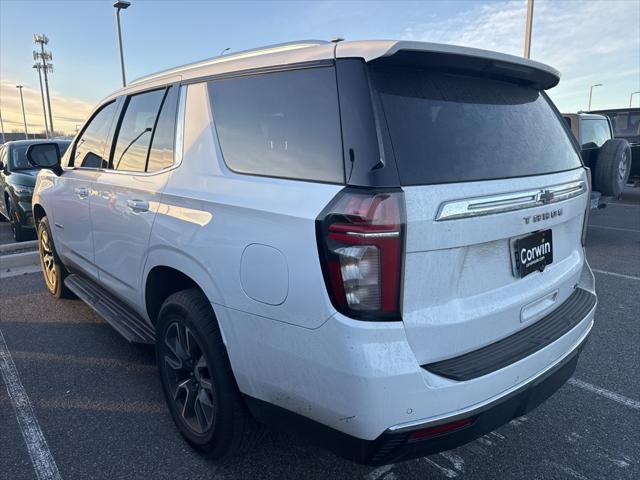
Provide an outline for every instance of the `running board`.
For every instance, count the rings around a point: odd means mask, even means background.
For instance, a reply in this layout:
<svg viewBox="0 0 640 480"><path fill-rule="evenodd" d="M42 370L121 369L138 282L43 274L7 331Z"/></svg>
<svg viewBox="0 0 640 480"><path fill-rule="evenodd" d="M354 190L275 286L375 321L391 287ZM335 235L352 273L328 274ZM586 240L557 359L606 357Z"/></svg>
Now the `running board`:
<svg viewBox="0 0 640 480"><path fill-rule="evenodd" d="M94 310L128 341L134 343L155 344L155 329L122 302L91 280L77 274L70 274L64 281L66 287L70 290Z"/></svg>

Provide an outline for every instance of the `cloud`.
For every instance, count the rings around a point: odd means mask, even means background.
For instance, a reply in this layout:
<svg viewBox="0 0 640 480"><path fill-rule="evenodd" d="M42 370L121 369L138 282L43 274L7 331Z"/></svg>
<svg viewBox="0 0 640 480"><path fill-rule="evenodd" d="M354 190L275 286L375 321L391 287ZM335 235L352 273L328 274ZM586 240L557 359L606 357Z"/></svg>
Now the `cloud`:
<svg viewBox="0 0 640 480"><path fill-rule="evenodd" d="M598 93L600 98L598 107L609 107L627 105L630 91L640 89L640 2L632 0L556 1L536 0L534 10L531 58L549 64L562 72L562 79L558 87L550 91L550 95L563 111L583 109L590 84L605 83ZM404 39L438 42L488 49L521 56L523 51L526 11L526 1L507 1L483 5L464 11L445 20L409 25L401 34Z"/></svg>
<svg viewBox="0 0 640 480"><path fill-rule="evenodd" d="M76 127L84 122L94 105L85 101L64 96L52 90L51 95L52 109L55 131L68 134L75 133ZM16 87L17 81L3 79L0 83L0 109L5 131L24 131L24 126L19 92ZM45 131L43 108L40 94L39 85L32 87L25 85L23 89L23 94L28 133L39 133Z"/></svg>

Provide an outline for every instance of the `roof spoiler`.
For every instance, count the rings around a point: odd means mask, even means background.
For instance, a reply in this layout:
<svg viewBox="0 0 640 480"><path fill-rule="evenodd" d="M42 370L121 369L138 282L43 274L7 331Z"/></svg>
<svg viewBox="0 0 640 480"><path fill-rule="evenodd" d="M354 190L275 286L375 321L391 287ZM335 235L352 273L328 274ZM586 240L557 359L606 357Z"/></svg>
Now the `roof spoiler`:
<svg viewBox="0 0 640 480"><path fill-rule="evenodd" d="M421 42L401 42L396 42L385 52L369 61L373 65L406 66L443 70L505 80L543 90L551 88L557 85L560 79L560 73L550 66L524 58L500 53L472 48Z"/></svg>

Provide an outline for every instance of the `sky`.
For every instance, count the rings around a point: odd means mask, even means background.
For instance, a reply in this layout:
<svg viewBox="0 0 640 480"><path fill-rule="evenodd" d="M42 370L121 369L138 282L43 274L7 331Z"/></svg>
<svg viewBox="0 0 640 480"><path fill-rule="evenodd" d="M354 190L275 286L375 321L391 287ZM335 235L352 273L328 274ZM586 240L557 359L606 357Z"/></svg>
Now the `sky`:
<svg viewBox="0 0 640 480"><path fill-rule="evenodd" d="M271 44L304 39L406 39L470 46L519 55L523 52L527 0L375 1L187 1L131 0L132 6L121 14L127 78L131 80L153 72L217 55L227 47L232 52ZM55 130L73 133L100 99L120 87L120 70L113 1L63 1L0 0L0 110L6 131L23 131L19 92L14 85L22 83L29 132L44 131L44 124L37 72L33 67L33 33L45 33L50 39L47 48L52 51L54 70L49 80ZM629 93L640 90L640 0L535 0L531 58L549 64L562 72L561 83L548 93L561 111L569 112L587 108L590 84L603 83L593 93L592 109L629 106ZM634 106L640 106L640 95L635 95Z"/></svg>

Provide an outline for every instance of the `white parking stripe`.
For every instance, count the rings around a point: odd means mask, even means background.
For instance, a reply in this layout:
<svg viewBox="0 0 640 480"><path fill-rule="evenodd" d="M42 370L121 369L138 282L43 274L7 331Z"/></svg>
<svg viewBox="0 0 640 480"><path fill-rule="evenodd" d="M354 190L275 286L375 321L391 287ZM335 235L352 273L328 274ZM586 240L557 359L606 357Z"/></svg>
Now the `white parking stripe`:
<svg viewBox="0 0 640 480"><path fill-rule="evenodd" d="M640 230L638 229L625 228L617 227L604 226L602 225L589 224L588 227L591 228L596 228L612 230L617 231L640 233Z"/></svg>
<svg viewBox="0 0 640 480"><path fill-rule="evenodd" d="M592 271L597 273L609 275L621 278L623 278L631 280L640 280L640 277L622 274L619 273L602 270L596 269L592 269Z"/></svg>
<svg viewBox="0 0 640 480"><path fill-rule="evenodd" d="M574 378L572 378L567 381L570 384L614 401L635 410L640 410L640 401L638 401L608 390Z"/></svg>
<svg viewBox="0 0 640 480"><path fill-rule="evenodd" d="M47 444L46 440L35 416L31 403L21 382L16 368L7 346L1 330L0 331L0 371L18 423L38 480L61 480L61 476Z"/></svg>

